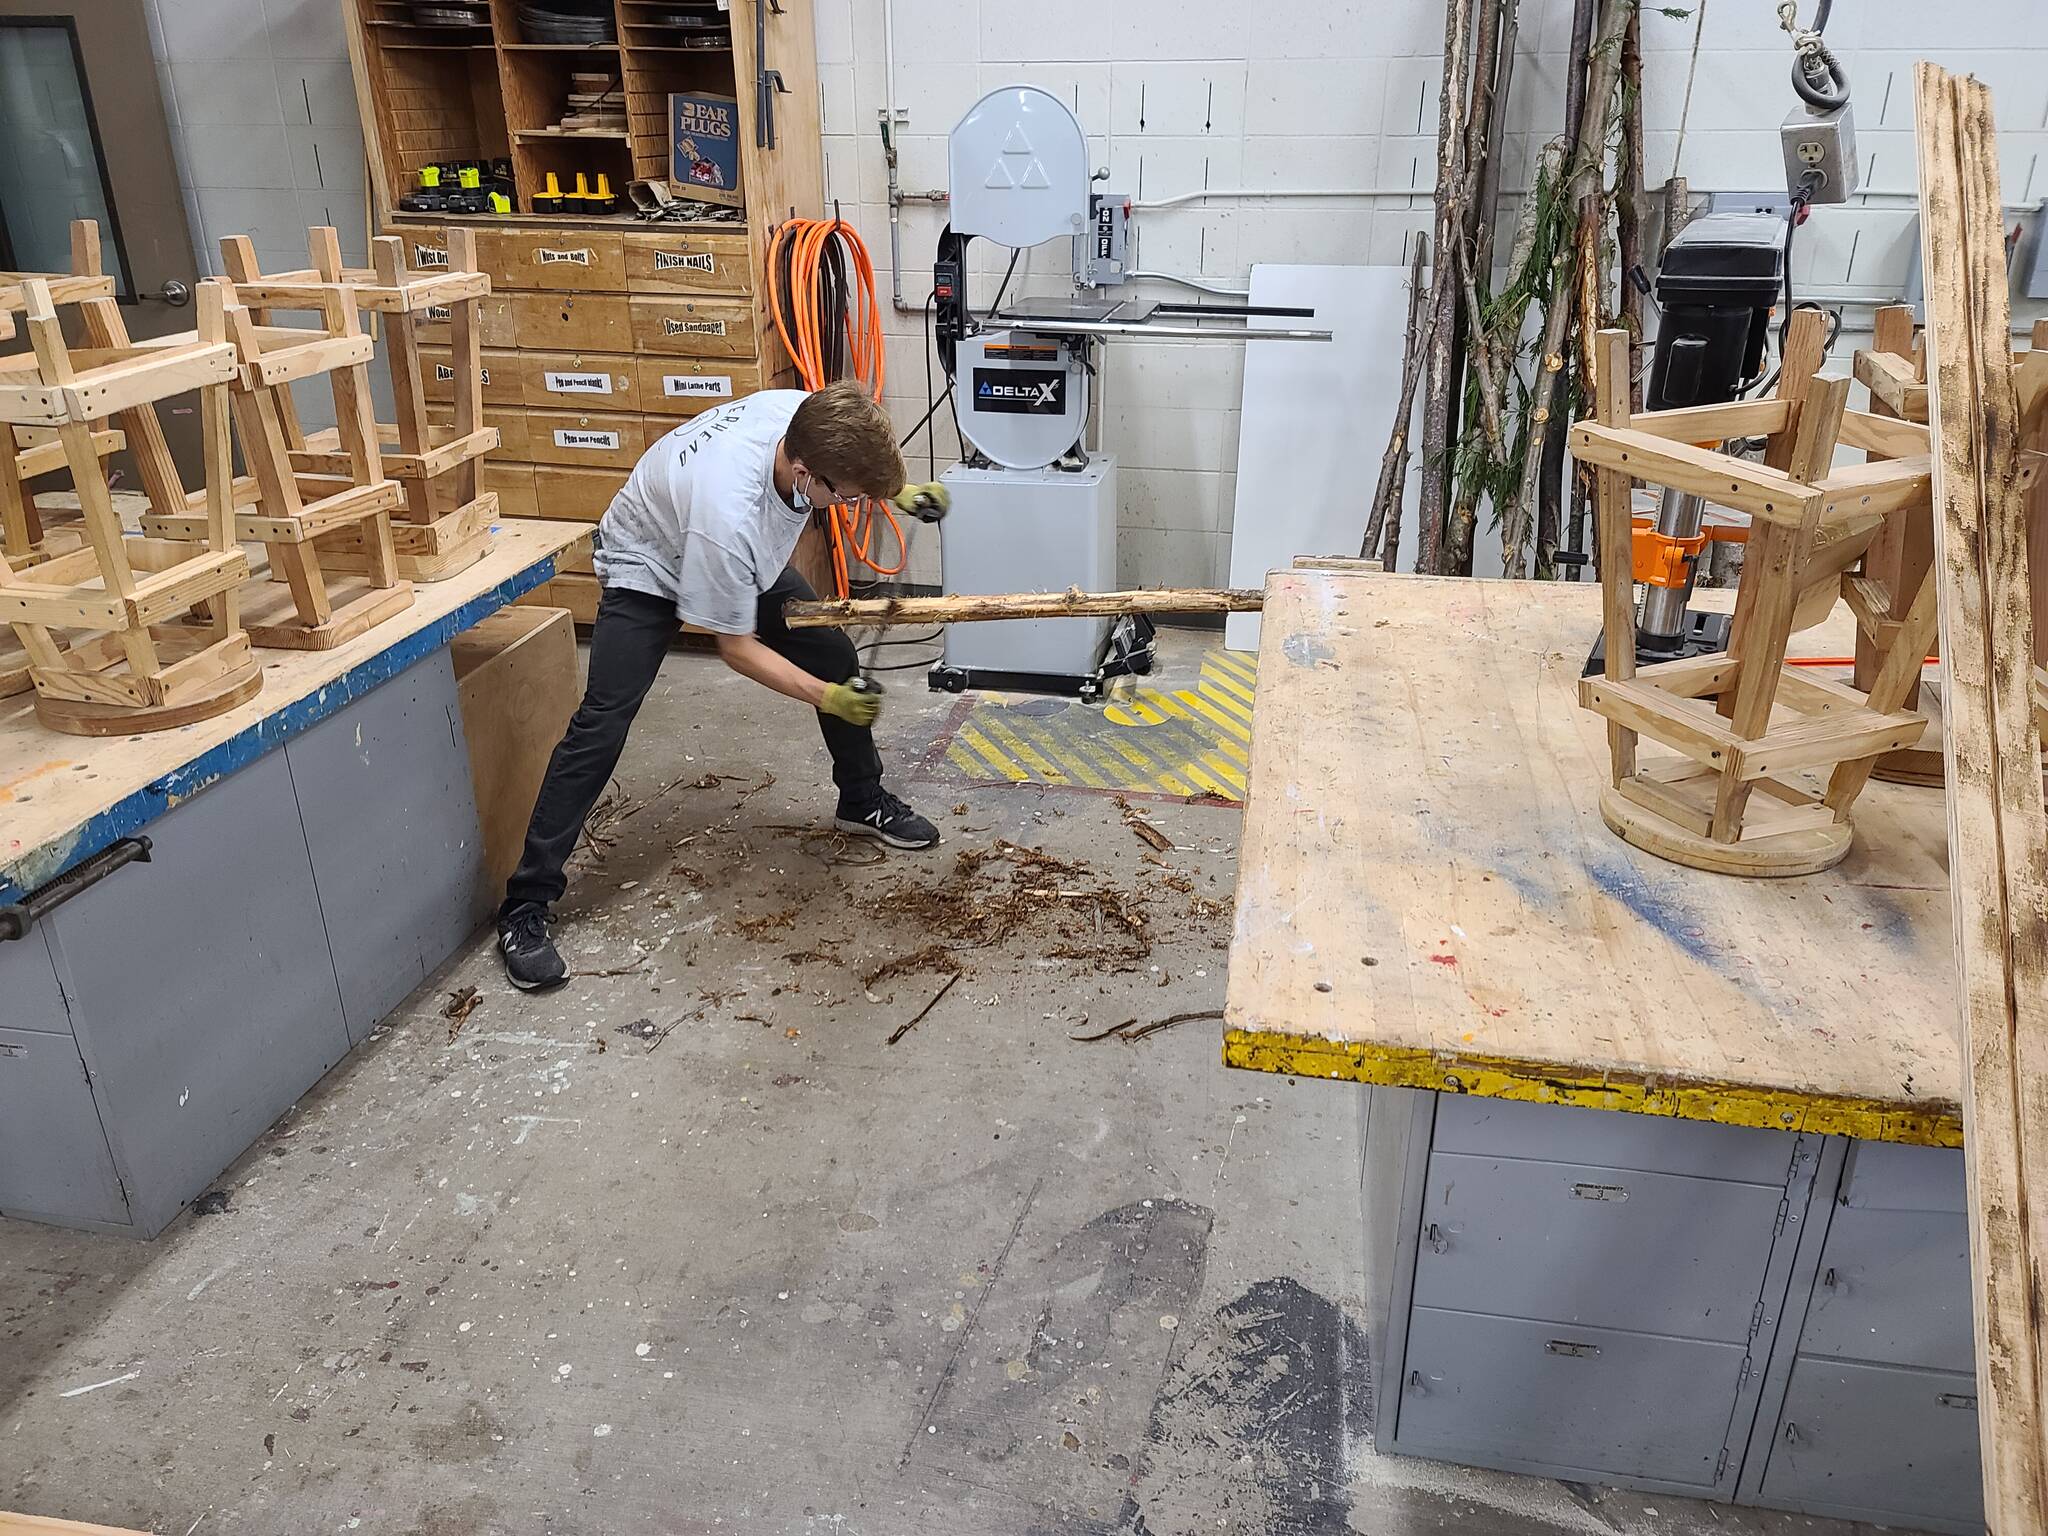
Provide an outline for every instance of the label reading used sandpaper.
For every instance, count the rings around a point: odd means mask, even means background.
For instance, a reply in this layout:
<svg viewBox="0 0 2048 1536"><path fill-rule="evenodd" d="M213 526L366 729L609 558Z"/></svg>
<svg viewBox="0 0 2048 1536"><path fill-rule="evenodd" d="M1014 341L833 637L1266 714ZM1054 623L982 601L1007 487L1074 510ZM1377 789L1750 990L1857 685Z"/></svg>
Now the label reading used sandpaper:
<svg viewBox="0 0 2048 1536"><path fill-rule="evenodd" d="M552 393L610 395L614 392L612 376L607 372L568 372L544 370L542 375L545 390Z"/></svg>
<svg viewBox="0 0 2048 1536"><path fill-rule="evenodd" d="M730 376L665 374L663 378L663 395L672 398L730 398L733 394L733 381Z"/></svg>
<svg viewBox="0 0 2048 1536"><path fill-rule="evenodd" d="M553 440L557 447L572 449L618 450L621 446L620 434L615 431L603 431L568 429L556 429L553 433Z"/></svg>
<svg viewBox="0 0 2048 1536"><path fill-rule="evenodd" d="M723 320L683 320L664 318L663 323L665 335L671 337L694 335L722 337L727 335L727 322Z"/></svg>

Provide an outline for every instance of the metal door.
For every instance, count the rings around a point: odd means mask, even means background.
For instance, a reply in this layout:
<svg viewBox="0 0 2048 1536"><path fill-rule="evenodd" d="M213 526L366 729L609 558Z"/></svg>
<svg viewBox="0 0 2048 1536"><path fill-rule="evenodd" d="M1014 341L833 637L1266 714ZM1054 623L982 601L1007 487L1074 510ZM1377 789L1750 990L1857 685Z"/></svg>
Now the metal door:
<svg viewBox="0 0 2048 1536"><path fill-rule="evenodd" d="M100 225L104 263L114 276L127 330L137 339L188 329L194 324L189 303L198 272L145 18L145 0L0 0L0 270L68 270L70 221L90 217ZM194 484L199 466L198 421L192 400L181 398L158 409L187 485ZM136 484L132 466L116 460L128 485Z"/></svg>

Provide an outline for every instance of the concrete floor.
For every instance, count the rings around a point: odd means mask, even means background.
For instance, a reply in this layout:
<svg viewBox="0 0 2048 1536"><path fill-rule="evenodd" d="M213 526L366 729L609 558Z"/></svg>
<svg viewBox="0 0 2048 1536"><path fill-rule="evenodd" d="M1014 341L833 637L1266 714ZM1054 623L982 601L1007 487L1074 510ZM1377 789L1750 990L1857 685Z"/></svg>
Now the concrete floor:
<svg viewBox="0 0 2048 1536"><path fill-rule="evenodd" d="M974 786L930 747L953 706L901 672L882 731L897 788L943 825L946 847L879 859L805 832L830 812L825 761L806 716L701 656L677 654L648 702L601 825L609 843L571 890L561 936L578 978L543 998L512 993L481 936L219 1180L227 1211L183 1217L152 1245L0 1222L0 1507L172 1533L816 1533L1176 1536L1198 1532L1841 1532L1849 1527L1373 1456L1359 1271L1356 1091L1222 1069L1215 1020L1191 1020L1135 1044L1067 1038L1120 1021L1221 1006L1238 811L1209 804L1146 804L1177 847L1155 855L1107 795L1035 785ZM941 972L863 979L936 941L965 972L900 1044L887 1037L939 991ZM1068 863L1052 870L998 857L962 875L956 857L1003 838ZM1194 669L1210 636L1169 634L1168 669ZM972 947L941 932L948 909L994 940ZM467 985L481 998L457 1029L442 1006ZM1126 932L1135 895L1149 940Z"/></svg>

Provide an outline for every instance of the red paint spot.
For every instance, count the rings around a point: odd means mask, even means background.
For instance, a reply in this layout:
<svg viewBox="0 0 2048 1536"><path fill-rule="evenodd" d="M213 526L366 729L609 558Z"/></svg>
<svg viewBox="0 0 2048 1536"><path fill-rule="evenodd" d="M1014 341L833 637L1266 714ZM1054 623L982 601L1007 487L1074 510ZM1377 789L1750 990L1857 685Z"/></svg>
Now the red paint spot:
<svg viewBox="0 0 2048 1536"><path fill-rule="evenodd" d="M1458 964L1457 956L1449 954L1433 954L1428 957L1431 962L1440 965L1454 967Z"/></svg>
<svg viewBox="0 0 2048 1536"><path fill-rule="evenodd" d="M1490 1016L1497 1018L1505 1017L1509 1011L1504 1008L1492 1008L1488 1010Z"/></svg>

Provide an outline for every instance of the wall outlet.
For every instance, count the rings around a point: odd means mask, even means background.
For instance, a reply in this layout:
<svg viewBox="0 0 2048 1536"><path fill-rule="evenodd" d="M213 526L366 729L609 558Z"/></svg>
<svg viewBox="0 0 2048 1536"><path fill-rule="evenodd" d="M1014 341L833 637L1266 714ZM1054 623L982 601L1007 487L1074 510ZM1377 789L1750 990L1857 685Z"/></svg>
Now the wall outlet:
<svg viewBox="0 0 2048 1536"><path fill-rule="evenodd" d="M1781 126L1781 141L1788 192L1795 193L1805 188L1813 205L1844 203L1857 187L1853 121L1847 104L1820 114L1801 107L1794 109Z"/></svg>

